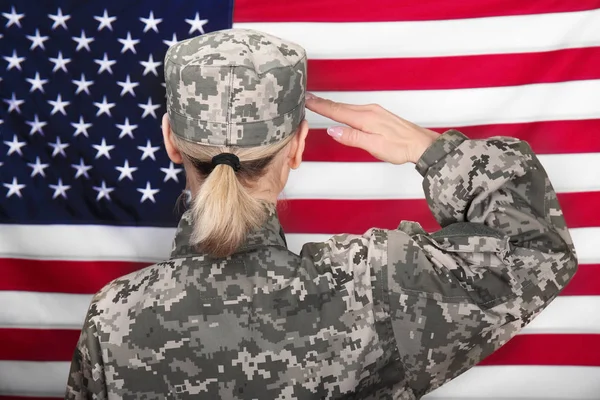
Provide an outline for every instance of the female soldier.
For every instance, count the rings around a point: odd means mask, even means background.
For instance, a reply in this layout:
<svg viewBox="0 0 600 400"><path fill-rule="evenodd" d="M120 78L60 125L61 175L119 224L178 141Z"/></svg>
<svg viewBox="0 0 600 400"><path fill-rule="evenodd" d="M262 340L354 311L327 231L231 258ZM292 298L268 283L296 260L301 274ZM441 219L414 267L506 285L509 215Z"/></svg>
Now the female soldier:
<svg viewBox="0 0 600 400"><path fill-rule="evenodd" d="M379 107L339 104L306 94L306 54L300 46L257 31L225 30L179 42L168 50L165 62L168 113L163 120L164 143L171 161L184 165L194 201L180 221L170 259L111 282L93 297L74 356L68 381L67 398L145 398L268 399L377 398L416 399L469 369L510 339L553 300L574 274L578 263L557 198L542 166L527 144L511 137L472 141L454 129L440 135L406 121ZM383 161L398 164L412 162L423 177L423 188L430 208L442 228L431 235L415 223L402 222L397 230L372 229L361 235L337 235L322 243L306 243L298 256L288 250L274 207L291 171L301 164L308 128L304 118L305 102L309 109L348 126L328 130L341 144L362 148Z"/></svg>

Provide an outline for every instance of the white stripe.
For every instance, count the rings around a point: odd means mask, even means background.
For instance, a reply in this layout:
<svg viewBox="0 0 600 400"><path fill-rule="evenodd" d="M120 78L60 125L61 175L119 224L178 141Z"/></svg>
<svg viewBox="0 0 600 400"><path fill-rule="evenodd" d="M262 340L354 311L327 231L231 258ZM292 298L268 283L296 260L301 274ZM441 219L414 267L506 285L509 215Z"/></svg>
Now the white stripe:
<svg viewBox="0 0 600 400"><path fill-rule="evenodd" d="M471 399L502 400L510 399L561 400L597 400L600 380L600 368L591 367L543 366L489 366L485 367L475 367L423 398L423 400L450 400ZM64 397L69 368L69 362L44 362L0 361L0 395L45 396Z"/></svg>
<svg viewBox="0 0 600 400"><path fill-rule="evenodd" d="M318 23L235 23L234 27L261 30L297 43L305 48L309 59L393 58L398 57L424 57L534 52L600 45L600 10L576 12L448 20L397 22Z"/></svg>
<svg viewBox="0 0 600 400"><path fill-rule="evenodd" d="M92 295L87 295L56 293L48 293L17 291L0 291L0 304L8 304L13 306L0 308L0 328L18 328L73 329L80 330ZM600 333L600 306L600 296L563 296L556 299L527 327L524 333Z"/></svg>
<svg viewBox="0 0 600 400"><path fill-rule="evenodd" d="M588 228L574 228L569 230L576 250L578 259L581 264L594 264L600 262L600 227L592 227ZM311 242L323 242L331 238L332 234L286 234L288 248L292 251L297 254L301 251L303 244Z"/></svg>
<svg viewBox="0 0 600 400"><path fill-rule="evenodd" d="M358 92L314 92L318 96L341 102L355 104L364 104L375 103L408 120L425 127L454 127L493 124L543 121L591 119L600 117L600 80L586 80L513 86L439 90L370 91ZM325 127L338 124L309 110L306 118L312 128Z"/></svg>
<svg viewBox="0 0 600 400"><path fill-rule="evenodd" d="M0 229L0 257L7 258L74 260L97 260L136 261L152 263L164 260L169 257L171 247L170 243L175 233L175 228L131 228L81 225L76 227L68 225L2 225ZM590 228L575 228L570 230L581 263L600 263L600 226ZM289 249L298 254L304 243L326 241L332 234L310 234L290 233L286 234ZM118 231L122 228L130 234L123 235ZM121 240L112 240L119 236Z"/></svg>
<svg viewBox="0 0 600 400"><path fill-rule="evenodd" d="M380 162L305 162L299 169L291 171L288 183L280 197L284 199L416 199L425 197L422 187L423 178L416 170L414 164L396 165ZM543 154L537 156L547 173L555 191L560 193L600 191L600 153L583 153L581 154Z"/></svg>
<svg viewBox="0 0 600 400"><path fill-rule="evenodd" d="M63 260L114 260L138 262L154 262L162 260L169 255L175 232L175 228L133 227L126 227L91 225L15 225L0 225L0 256L7 258L36 258Z"/></svg>

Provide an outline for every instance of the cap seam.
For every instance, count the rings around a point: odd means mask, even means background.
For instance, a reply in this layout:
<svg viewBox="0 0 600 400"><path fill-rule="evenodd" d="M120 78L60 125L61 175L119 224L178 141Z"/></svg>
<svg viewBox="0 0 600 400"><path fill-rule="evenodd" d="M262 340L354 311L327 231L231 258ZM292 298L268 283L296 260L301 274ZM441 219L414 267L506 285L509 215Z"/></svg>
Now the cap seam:
<svg viewBox="0 0 600 400"><path fill-rule="evenodd" d="M269 69L262 73L257 73L258 76L262 76L273 70L287 68L291 68L295 67L306 59L308 58L306 54L294 64L284 66L274 67ZM251 69L253 68L243 65L231 65L196 65L196 67L203 68L218 68L229 67ZM192 66L185 64L180 64L174 61L167 55L165 62L165 68L168 61L177 66L182 67ZM255 71L257 70L252 69Z"/></svg>
<svg viewBox="0 0 600 400"><path fill-rule="evenodd" d="M189 120L208 123L224 125L232 125L243 124L247 125L250 124L266 122L275 120L275 119L292 113L302 106L303 102L301 102L290 110L275 117L270 119L261 120L249 122L219 122L206 120L202 119L198 119L186 116L174 110L168 110L172 113Z"/></svg>
<svg viewBox="0 0 600 400"><path fill-rule="evenodd" d="M228 88L229 92L227 96L228 100L227 120L231 120L231 116L233 104L233 69L235 68L231 66L229 71L230 75L229 80L229 86ZM232 141L231 134L232 129L231 125L227 126L226 138L225 142L227 146L230 146Z"/></svg>

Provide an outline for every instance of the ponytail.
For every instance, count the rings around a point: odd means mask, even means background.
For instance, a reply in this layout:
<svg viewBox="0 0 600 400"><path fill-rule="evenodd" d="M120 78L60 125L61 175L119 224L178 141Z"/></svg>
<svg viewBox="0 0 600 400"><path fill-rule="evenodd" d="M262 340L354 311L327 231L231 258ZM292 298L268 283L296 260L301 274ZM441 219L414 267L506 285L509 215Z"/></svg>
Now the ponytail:
<svg viewBox="0 0 600 400"><path fill-rule="evenodd" d="M265 221L268 215L268 209L262 201L253 196L249 188L265 175L267 169L277 153L285 147L296 134L292 134L279 142L264 146L244 148L209 146L190 142L173 135L174 143L188 161L188 179L198 179L201 187L196 193L192 193L192 198L190 210L193 222L193 228L190 240L190 245L197 246L212 257L220 258L229 256L243 244L249 232L260 227ZM240 160L240 170L236 172L231 166L223 164L212 166L211 161L214 156L223 152L235 153Z"/></svg>
<svg viewBox="0 0 600 400"><path fill-rule="evenodd" d="M220 164L216 166L204 181L192 202L191 211L194 222L191 238L192 243L198 244L203 250L215 257L225 257L233 253L238 247L242 245L248 232L261 226L266 218L267 212L261 201L251 196L248 192L247 188L242 185L235 173L234 169L227 165Z"/></svg>

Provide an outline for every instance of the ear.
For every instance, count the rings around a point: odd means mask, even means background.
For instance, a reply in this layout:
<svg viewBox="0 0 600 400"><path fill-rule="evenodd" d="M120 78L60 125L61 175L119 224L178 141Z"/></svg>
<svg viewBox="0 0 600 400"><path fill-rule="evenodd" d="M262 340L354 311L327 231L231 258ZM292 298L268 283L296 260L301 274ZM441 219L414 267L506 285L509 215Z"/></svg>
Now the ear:
<svg viewBox="0 0 600 400"><path fill-rule="evenodd" d="M183 160L182 156L179 150L175 146L173 142L173 134L170 125L167 113L164 113L162 121L162 131L165 147L168 155L171 161L176 164L182 164Z"/></svg>
<svg viewBox="0 0 600 400"><path fill-rule="evenodd" d="M299 126L296 134L292 140L289 155L289 165L291 169L297 169L300 165L302 161L302 158L305 147L305 143L309 129L308 124L306 120L302 120Z"/></svg>

